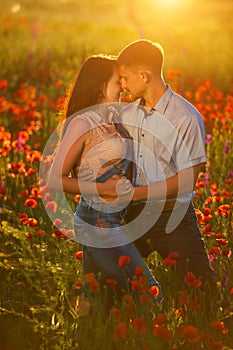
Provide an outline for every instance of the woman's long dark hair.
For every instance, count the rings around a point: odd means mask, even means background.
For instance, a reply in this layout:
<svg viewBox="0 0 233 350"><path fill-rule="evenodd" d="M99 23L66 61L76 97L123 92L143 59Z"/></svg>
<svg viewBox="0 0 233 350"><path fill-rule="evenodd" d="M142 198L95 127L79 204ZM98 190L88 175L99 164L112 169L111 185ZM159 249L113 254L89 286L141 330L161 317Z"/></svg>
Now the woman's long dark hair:
<svg viewBox="0 0 233 350"><path fill-rule="evenodd" d="M67 94L65 101L63 114L62 119L63 121L67 119L74 114L84 109L98 104L103 102L103 93L104 89L111 78L114 72L114 68L116 67L116 58L112 56L96 55L88 58L83 64L72 86L68 89Z"/></svg>

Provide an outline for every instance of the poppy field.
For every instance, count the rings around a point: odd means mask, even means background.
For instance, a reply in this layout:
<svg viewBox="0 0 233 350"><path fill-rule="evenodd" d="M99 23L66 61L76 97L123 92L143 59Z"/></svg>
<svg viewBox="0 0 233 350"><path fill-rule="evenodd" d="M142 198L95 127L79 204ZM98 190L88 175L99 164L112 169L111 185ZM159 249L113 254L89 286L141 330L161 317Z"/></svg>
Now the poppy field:
<svg viewBox="0 0 233 350"><path fill-rule="evenodd" d="M82 275L82 252L78 243L73 240L73 228L63 228L60 218L56 216L59 204L40 176L39 167L43 162L49 168L50 160L43 156L44 146L57 125L62 111L67 87L85 58L90 54L97 53L98 48L85 46L80 40L76 56L73 49L71 57L63 51L45 49L50 36L49 21L36 26L26 15L14 18L12 14L1 17L1 39L5 49L14 48L17 57L14 62L13 55L8 59L9 51L5 50L2 58L5 68L1 67L0 88L0 349L9 350L90 350L134 349L151 350L181 350L186 349L233 350L233 167L233 92L230 84L218 89L210 75L187 80L185 73L174 65L166 69L166 81L179 93L195 105L201 113L206 127L206 147L208 162L202 168L197 181L194 201L198 221L206 247L210 263L216 275L216 298L207 306L201 289L202 280L188 272L183 282L177 279L175 271L178 254L172 251L164 261L154 252L146 261L163 288L163 313L159 312L159 307L152 301L157 295L156 287L147 293L145 280L139 267L135 272L135 277L131 282L131 289L124 296L121 305L117 304L106 314L101 301L102 292L97 279L92 274ZM74 211L79 199L78 195L69 197L70 206ZM122 256L119 262L119 269L123 269L129 263L128 256ZM126 30L126 41L136 40L128 26ZM90 300L81 298L84 284L88 289ZM133 296L136 291L139 295L140 313L136 307ZM84 22L78 25L79 30L92 32L93 28L86 28ZM109 278L105 284L114 291L115 281ZM115 34L118 38L122 30L118 26ZM53 22L52 30L58 28L58 22ZM19 37L21 45L13 43ZM50 221L50 211L55 221ZM119 41L116 45L125 46Z"/></svg>

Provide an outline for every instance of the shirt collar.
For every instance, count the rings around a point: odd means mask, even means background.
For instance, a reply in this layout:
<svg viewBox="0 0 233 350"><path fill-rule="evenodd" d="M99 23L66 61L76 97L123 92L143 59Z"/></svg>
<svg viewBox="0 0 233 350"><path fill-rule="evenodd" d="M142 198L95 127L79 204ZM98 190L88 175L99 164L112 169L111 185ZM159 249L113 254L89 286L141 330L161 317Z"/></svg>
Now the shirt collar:
<svg viewBox="0 0 233 350"><path fill-rule="evenodd" d="M168 85L167 84L167 88L165 93L164 94L154 107L154 109L158 112L162 114L164 114L166 110L169 103L170 97L172 96L173 92L170 86Z"/></svg>
<svg viewBox="0 0 233 350"><path fill-rule="evenodd" d="M169 103L170 97L172 96L173 92L170 86L170 85L167 84L167 88L164 94L163 95L157 103L151 110L158 112L162 114L164 114L166 110ZM143 99L139 99L135 101L135 104L137 104L139 108L143 108L144 104L144 103Z"/></svg>

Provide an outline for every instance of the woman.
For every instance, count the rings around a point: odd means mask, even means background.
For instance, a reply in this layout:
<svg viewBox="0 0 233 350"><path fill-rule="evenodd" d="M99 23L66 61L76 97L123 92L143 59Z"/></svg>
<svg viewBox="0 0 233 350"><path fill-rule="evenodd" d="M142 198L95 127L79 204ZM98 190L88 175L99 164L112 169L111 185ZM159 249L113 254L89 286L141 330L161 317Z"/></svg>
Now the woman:
<svg viewBox="0 0 233 350"><path fill-rule="evenodd" d="M121 125L116 124L117 110L120 93L120 84L115 59L107 56L92 56L85 61L78 75L71 92L68 97L65 112L65 125L62 138L49 174L49 188L54 189L60 189L69 193L81 194L81 198L74 217L76 238L83 248L83 275L94 273L103 291L108 291L104 301L105 306L108 310L113 305L115 296L119 301L123 291L130 291L130 281L134 276L135 268L141 266L148 282L148 288L154 285L159 287L159 301L161 297L161 291L159 285L144 262L139 252L129 240L122 224L125 213L125 208L119 205L116 200L119 191L121 196L128 196L132 189L131 182L126 180L130 170L129 166L132 152L131 141L128 135ZM111 287L106 285L106 279L116 281L115 294L113 297ZM123 268L119 266L119 259L123 256L129 257L128 262ZM106 185L105 181L110 178L112 179Z"/></svg>

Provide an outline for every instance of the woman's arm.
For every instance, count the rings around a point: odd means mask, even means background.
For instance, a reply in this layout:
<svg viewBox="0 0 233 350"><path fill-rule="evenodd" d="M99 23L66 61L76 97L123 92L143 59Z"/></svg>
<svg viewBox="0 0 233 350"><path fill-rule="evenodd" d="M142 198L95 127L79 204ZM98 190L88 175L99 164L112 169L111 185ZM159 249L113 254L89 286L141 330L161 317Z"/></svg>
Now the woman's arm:
<svg viewBox="0 0 233 350"><path fill-rule="evenodd" d="M71 171L81 155L85 144L90 140L90 126L88 122L78 117L71 121L65 133L57 151L50 170L48 180L48 185L50 189L60 190L68 193L79 194L85 194L98 196L117 197L116 187L120 179L119 177L114 177L105 183L99 183L87 181L81 181L77 178L72 178L70 175ZM129 191L123 188L121 185L121 192Z"/></svg>

